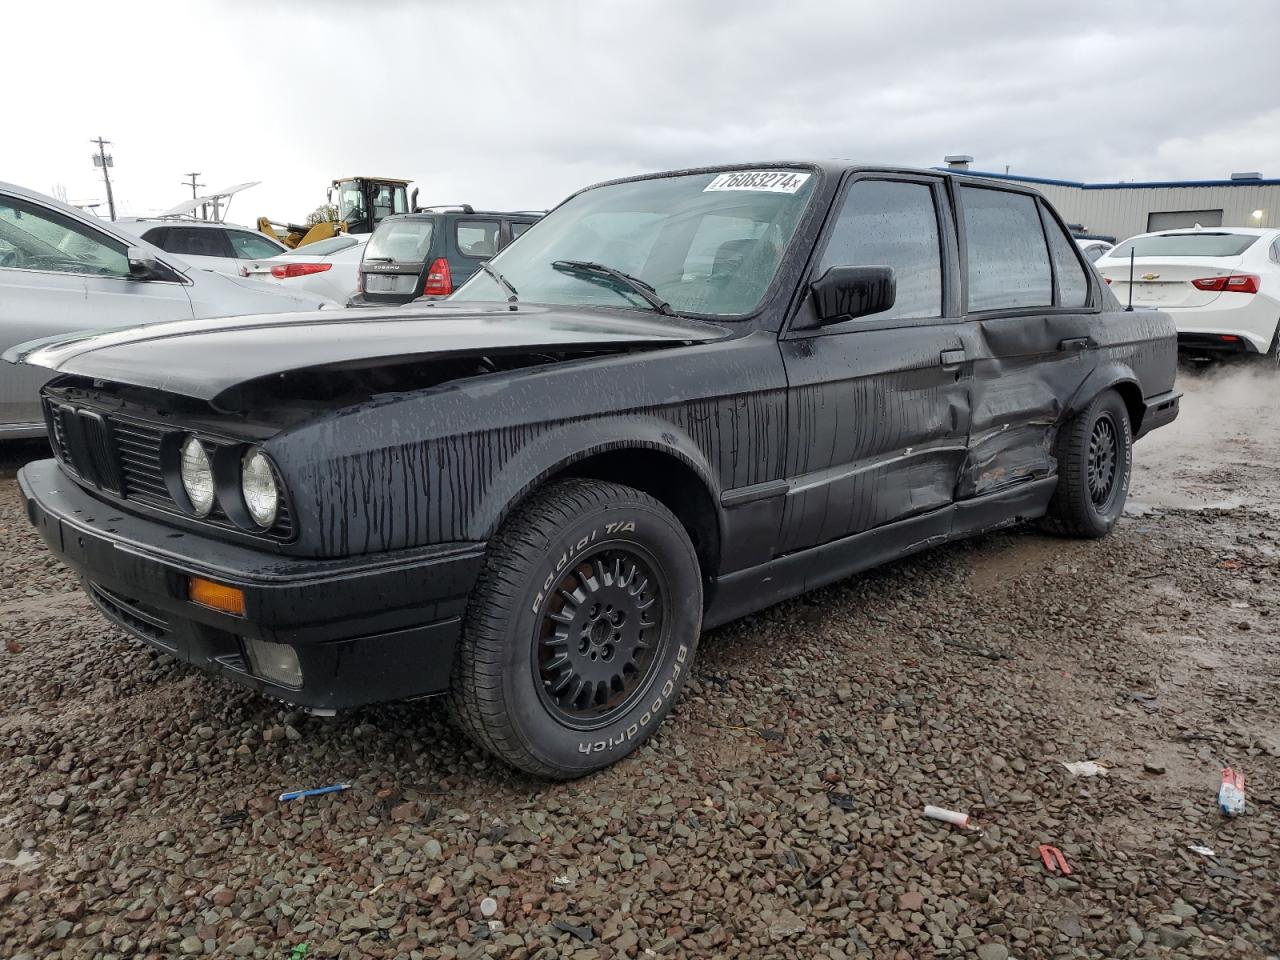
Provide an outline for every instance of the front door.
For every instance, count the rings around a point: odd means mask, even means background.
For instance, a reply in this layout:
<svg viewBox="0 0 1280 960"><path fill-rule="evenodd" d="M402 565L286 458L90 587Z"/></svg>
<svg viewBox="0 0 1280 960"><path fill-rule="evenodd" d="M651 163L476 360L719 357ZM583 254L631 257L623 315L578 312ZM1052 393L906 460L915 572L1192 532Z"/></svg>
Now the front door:
<svg viewBox="0 0 1280 960"><path fill-rule="evenodd" d="M788 483L778 554L791 553L950 506L967 447L969 370L958 307L953 228L940 179L863 174L848 183L813 277L834 266L886 265L895 269L896 303L889 311L828 326L818 326L811 302L806 302L780 343L789 384L787 477Z"/></svg>
<svg viewBox="0 0 1280 960"><path fill-rule="evenodd" d="M1078 249L1050 209L1033 194L967 184L956 188L966 285L973 364L972 424L969 448L957 495L959 500L994 493L1011 486L1053 476L1056 468L1053 446L1065 408L1097 365L1099 341L1106 341L1098 301L1100 292L1093 289Z"/></svg>
<svg viewBox="0 0 1280 960"><path fill-rule="evenodd" d="M0 194L0 350L31 340L82 330L192 317L190 301L181 282L139 281L130 279L126 245L58 211L21 198ZM39 430L43 422L38 389L51 376L46 369L0 364L0 433Z"/></svg>

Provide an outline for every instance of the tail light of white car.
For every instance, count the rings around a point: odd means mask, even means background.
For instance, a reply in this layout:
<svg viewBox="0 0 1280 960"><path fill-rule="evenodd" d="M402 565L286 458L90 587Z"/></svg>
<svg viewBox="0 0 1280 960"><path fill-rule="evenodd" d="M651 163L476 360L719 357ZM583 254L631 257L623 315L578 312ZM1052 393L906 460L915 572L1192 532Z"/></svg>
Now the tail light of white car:
<svg viewBox="0 0 1280 960"><path fill-rule="evenodd" d="M333 263L323 262L302 262L300 263L278 264L271 267L271 275L278 279L284 279L310 275L327 271L331 269Z"/></svg>
<svg viewBox="0 0 1280 960"><path fill-rule="evenodd" d="M1202 291L1223 292L1233 292L1255 294L1259 292L1260 276L1252 274L1235 274L1227 276L1219 276L1192 280L1193 286Z"/></svg>

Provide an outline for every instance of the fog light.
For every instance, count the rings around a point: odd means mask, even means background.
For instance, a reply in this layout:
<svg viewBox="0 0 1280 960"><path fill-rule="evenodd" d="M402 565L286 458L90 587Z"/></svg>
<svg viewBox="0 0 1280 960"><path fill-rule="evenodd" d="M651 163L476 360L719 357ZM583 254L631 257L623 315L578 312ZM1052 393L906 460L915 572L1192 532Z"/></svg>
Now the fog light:
<svg viewBox="0 0 1280 960"><path fill-rule="evenodd" d="M289 645L248 638L243 638L252 670L256 676L280 685L292 687L302 687L302 671L295 648Z"/></svg>
<svg viewBox="0 0 1280 960"><path fill-rule="evenodd" d="M245 597L241 589L221 584L198 577L188 577L188 599L192 602L223 612L243 617L245 613Z"/></svg>

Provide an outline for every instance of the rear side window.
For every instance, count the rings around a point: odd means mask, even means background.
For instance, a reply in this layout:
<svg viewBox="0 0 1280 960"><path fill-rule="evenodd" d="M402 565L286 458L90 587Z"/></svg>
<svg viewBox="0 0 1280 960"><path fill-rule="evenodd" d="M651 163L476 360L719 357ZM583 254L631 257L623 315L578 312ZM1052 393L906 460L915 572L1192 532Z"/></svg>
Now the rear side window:
<svg viewBox="0 0 1280 960"><path fill-rule="evenodd" d="M245 231L229 231L229 237L237 257L245 259L264 259L280 255L283 251L280 245L274 244L264 236Z"/></svg>
<svg viewBox="0 0 1280 960"><path fill-rule="evenodd" d="M486 258L493 256L497 251L499 225L498 221L460 220L456 224L456 240L459 251L463 256Z"/></svg>
<svg viewBox="0 0 1280 960"><path fill-rule="evenodd" d="M897 293L894 306L888 311L874 315L874 319L938 317L942 312L942 285L941 256L938 223L932 188L928 184L896 181L860 180L852 184L844 199L837 222L820 263L819 275L831 266L891 266L895 272Z"/></svg>
<svg viewBox="0 0 1280 960"><path fill-rule="evenodd" d="M142 239L164 250L169 250L167 243L169 228L165 227L157 227L149 230L142 234Z"/></svg>
<svg viewBox="0 0 1280 960"><path fill-rule="evenodd" d="M186 227L170 227L164 249L176 254L181 255L229 258L235 256L223 230Z"/></svg>
<svg viewBox="0 0 1280 960"><path fill-rule="evenodd" d="M960 192L962 202L968 266L968 308L970 312L1050 306L1052 302L1052 285L1049 255L1035 199L1031 196L999 190L962 186Z"/></svg>
<svg viewBox="0 0 1280 960"><path fill-rule="evenodd" d="M1230 257L1239 256L1259 238L1255 235L1248 235L1217 232L1163 234L1134 238L1123 242L1109 252L1109 258L1129 259L1132 250L1135 257Z"/></svg>
<svg viewBox="0 0 1280 960"><path fill-rule="evenodd" d="M1043 225L1049 240L1050 251L1058 284L1058 305L1065 307L1082 307L1087 304L1089 292L1087 277L1077 252L1079 247L1064 231L1054 219L1048 210L1042 207Z"/></svg>
<svg viewBox="0 0 1280 960"><path fill-rule="evenodd" d="M386 260L396 262L424 263L431 250L435 224L430 220L405 220L395 221L387 220L378 225L367 244L364 254L364 260Z"/></svg>

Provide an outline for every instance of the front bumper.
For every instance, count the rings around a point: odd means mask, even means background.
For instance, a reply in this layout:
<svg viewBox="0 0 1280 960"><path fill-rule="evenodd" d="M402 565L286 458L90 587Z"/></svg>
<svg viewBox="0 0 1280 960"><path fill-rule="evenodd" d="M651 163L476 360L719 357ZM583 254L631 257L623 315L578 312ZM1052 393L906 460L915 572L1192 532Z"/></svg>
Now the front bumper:
<svg viewBox="0 0 1280 960"><path fill-rule="evenodd" d="M195 534L129 514L92 496L67 477L52 459L26 465L18 475L29 518L54 553L83 578L91 599L113 623L158 649L268 695L306 707L328 710L439 693L447 689L465 601L481 567L484 544L453 544L341 559L294 558L271 554ZM303 672L301 687L284 686L252 673L245 641L251 638L293 646ZM201 577L243 590L246 614L240 617L194 604L187 598L189 576Z"/></svg>

